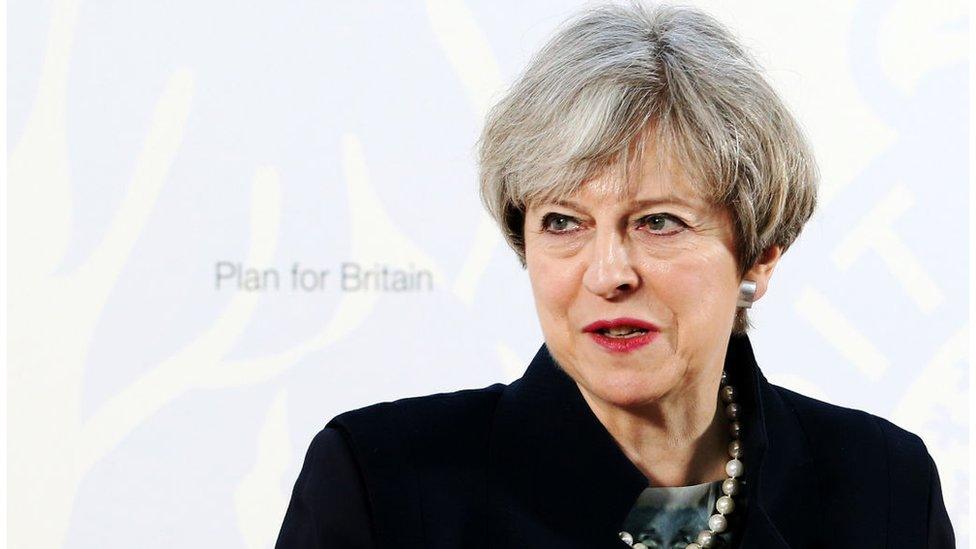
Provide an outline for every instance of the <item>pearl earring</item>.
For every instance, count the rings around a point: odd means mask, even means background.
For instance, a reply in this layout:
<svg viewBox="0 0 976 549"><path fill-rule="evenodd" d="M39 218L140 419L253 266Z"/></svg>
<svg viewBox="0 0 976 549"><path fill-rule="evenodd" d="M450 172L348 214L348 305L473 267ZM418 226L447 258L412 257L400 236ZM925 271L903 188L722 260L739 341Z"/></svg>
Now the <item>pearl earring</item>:
<svg viewBox="0 0 976 549"><path fill-rule="evenodd" d="M750 308L755 300L755 295L757 287L756 282L748 280L743 280L740 285L737 307Z"/></svg>

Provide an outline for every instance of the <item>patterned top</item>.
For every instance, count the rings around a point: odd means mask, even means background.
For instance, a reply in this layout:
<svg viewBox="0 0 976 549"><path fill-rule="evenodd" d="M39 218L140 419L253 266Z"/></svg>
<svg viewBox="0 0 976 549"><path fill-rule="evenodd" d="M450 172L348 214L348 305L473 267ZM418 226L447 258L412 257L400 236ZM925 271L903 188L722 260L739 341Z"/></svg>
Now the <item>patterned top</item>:
<svg viewBox="0 0 976 549"><path fill-rule="evenodd" d="M631 534L635 543L640 542L650 549L682 549L689 543L695 541L699 532L707 529L708 518L714 513L715 502L721 493L722 480L692 486L678 487L648 487L641 493L626 519L622 530ZM720 542L712 547L726 547L729 542L729 533L724 533L718 536Z"/></svg>

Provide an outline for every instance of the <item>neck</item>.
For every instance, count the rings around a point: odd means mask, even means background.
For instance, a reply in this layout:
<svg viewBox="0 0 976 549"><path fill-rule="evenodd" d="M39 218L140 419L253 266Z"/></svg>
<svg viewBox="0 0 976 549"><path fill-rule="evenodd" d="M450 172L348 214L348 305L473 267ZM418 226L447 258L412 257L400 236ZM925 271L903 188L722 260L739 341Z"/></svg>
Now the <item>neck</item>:
<svg viewBox="0 0 976 549"><path fill-rule="evenodd" d="M603 401L580 386L581 393L595 415L613 437L624 453L646 477L652 486L685 486L725 479L724 465L727 460L727 446L730 439L727 419L718 399L719 382L716 378L713 383L704 383L679 396L663 399L634 408L623 407Z"/></svg>

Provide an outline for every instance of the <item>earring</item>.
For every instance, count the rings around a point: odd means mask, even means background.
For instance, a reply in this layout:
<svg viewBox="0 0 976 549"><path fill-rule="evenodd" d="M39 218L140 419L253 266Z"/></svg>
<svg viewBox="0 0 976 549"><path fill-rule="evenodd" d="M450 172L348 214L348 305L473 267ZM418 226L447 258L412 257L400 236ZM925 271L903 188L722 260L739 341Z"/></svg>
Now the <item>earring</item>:
<svg viewBox="0 0 976 549"><path fill-rule="evenodd" d="M750 308L755 300L755 295L757 287L756 282L748 280L743 280L740 285L737 307Z"/></svg>

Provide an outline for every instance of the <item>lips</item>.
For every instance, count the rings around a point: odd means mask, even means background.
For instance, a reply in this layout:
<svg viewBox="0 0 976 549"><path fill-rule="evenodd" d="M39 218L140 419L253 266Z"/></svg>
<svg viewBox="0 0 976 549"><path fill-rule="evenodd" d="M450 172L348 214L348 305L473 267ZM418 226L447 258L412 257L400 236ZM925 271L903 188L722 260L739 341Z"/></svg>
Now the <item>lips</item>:
<svg viewBox="0 0 976 549"><path fill-rule="evenodd" d="M587 333L595 343L612 352L629 352L641 347L650 343L657 337L659 330L654 324L637 319L624 317L610 320L599 320L584 327L583 331Z"/></svg>

